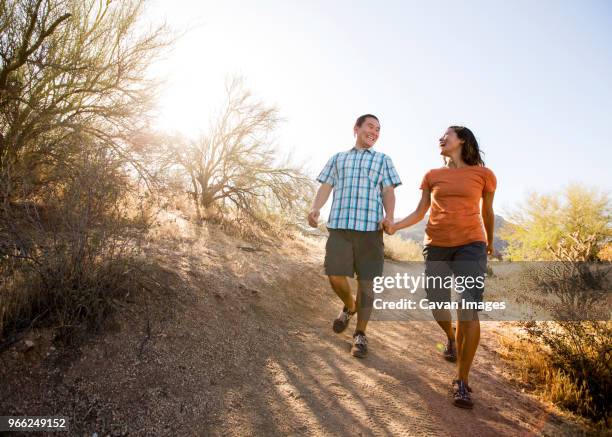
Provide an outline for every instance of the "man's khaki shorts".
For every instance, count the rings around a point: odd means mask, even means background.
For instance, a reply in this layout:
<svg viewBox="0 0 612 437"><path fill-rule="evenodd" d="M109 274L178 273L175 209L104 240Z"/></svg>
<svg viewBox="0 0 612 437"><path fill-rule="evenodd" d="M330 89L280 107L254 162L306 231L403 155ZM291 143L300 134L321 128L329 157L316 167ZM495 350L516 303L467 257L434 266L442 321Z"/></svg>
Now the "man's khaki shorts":
<svg viewBox="0 0 612 437"><path fill-rule="evenodd" d="M334 229L328 228L329 236L326 244L325 265L325 273L330 276L346 276L353 277L356 272L358 280L372 280L377 276L382 276L384 260L384 254L383 231L359 231L343 229Z"/></svg>

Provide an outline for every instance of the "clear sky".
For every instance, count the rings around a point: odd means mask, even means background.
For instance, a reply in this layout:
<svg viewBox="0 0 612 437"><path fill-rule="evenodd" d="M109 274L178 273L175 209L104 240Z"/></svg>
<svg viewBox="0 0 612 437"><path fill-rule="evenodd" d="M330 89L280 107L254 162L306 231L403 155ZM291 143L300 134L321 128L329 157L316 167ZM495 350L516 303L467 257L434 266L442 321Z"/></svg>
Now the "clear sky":
<svg viewBox="0 0 612 437"><path fill-rule="evenodd" d="M205 131L212 113L221 106L226 76L241 74L254 94L269 104L277 105L285 120L277 133L281 150L292 151L295 159L306 164L313 179L331 154L353 146L352 126L357 115L374 112L381 120L381 135L375 148L391 156L404 184L397 189L397 217L410 213L420 196L418 185L426 170L442 165L436 141L449 124L462 124L472 128L485 152L485 162L497 174L496 212L503 214L531 191L549 192L575 181L612 190L612 1L386 1L220 1L153 0L146 11L154 21L165 20L177 32L191 28L154 70L168 78L160 100L160 126L192 135Z"/></svg>

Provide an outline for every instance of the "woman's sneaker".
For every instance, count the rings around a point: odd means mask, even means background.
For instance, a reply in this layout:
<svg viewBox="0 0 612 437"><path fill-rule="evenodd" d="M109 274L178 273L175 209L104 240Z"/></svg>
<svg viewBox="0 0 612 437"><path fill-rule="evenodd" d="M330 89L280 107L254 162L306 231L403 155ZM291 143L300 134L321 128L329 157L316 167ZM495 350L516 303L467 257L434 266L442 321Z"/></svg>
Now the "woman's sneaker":
<svg viewBox="0 0 612 437"><path fill-rule="evenodd" d="M453 383L454 389L453 400L453 404L458 407L463 408L469 409L473 408L473 400L472 402L469 388L467 384L460 380L454 380Z"/></svg>
<svg viewBox="0 0 612 437"><path fill-rule="evenodd" d="M354 357L363 358L367 355L368 350L367 345L367 339L365 333L357 331L353 335L353 344L351 349L351 353Z"/></svg>
<svg viewBox="0 0 612 437"><path fill-rule="evenodd" d="M337 333L342 333L348 326L351 318L356 312L351 313L346 306L344 306L337 318L333 322L333 331Z"/></svg>
<svg viewBox="0 0 612 437"><path fill-rule="evenodd" d="M469 384L465 384L469 393L472 393L473 391L470 385L469 387ZM453 386L459 382L459 381L460 380L457 379L453 380Z"/></svg>

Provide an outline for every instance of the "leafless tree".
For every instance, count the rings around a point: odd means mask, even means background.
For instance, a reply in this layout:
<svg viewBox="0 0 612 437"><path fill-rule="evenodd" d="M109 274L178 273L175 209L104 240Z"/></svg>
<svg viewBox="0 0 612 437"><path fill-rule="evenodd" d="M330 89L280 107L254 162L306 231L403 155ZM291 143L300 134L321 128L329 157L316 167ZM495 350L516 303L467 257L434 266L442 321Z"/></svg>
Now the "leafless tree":
<svg viewBox="0 0 612 437"><path fill-rule="evenodd" d="M233 78L226 84L227 98L226 103L218 118L214 120L208 133L193 141L180 142L173 148L177 163L184 169L190 187L189 191L197 207L205 209L218 205L229 207L258 221L268 212L280 210L287 219L302 213L303 202L312 194L313 185L309 177L297 166L291 164L289 159L279 159L279 152L273 141L273 134L280 121L278 111L275 107L268 106L256 99L245 88L241 78Z"/></svg>

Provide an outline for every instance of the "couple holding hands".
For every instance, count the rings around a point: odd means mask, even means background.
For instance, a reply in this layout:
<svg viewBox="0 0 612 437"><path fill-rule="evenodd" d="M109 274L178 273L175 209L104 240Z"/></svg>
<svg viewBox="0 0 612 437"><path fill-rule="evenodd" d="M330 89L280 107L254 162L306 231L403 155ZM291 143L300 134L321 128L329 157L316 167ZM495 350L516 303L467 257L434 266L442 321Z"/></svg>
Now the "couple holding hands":
<svg viewBox="0 0 612 437"><path fill-rule="evenodd" d="M366 328L372 310L374 278L383 274L384 255L383 230L389 234L418 223L429 212L424 241L425 278L472 277L485 277L487 254L493 254L494 211L492 206L497 177L484 164L476 138L468 128L461 126L450 126L439 141L440 152L444 160L444 166L427 172L421 181L422 196L415 210L401 221L394 221L395 197L394 190L401 182L390 157L372 149L380 134L380 121L372 113L358 117L354 126L355 146L349 150L337 153L331 157L317 178L320 184L307 220L311 226L317 227L320 211L333 191L333 198L327 226L329 233L327 240L324 267L332 288L345 305L333 323L333 330L338 334L346 330L353 315L358 315L350 354L361 359L368 354ZM456 329L453 328L450 309L432 309L434 318L447 335L447 342L443 355L444 359L457 363L457 374L453 382L453 405L464 408L472 408L471 389L468 383L469 371L479 342L480 327L477 309L458 309ZM450 302L451 290L446 281L434 281L435 286L426 286L427 297L430 302ZM474 303L482 302L484 286L475 286L462 292L462 301ZM358 289L354 299L347 277L357 276Z"/></svg>

